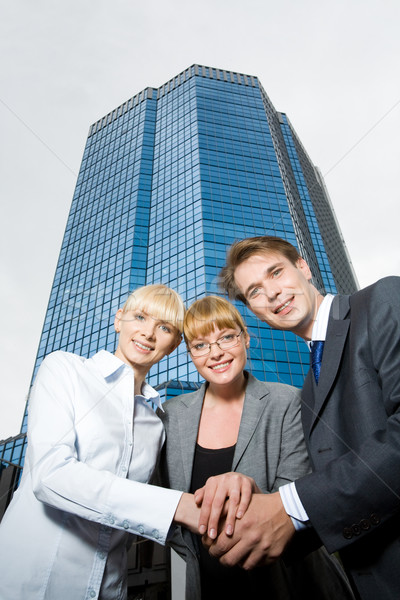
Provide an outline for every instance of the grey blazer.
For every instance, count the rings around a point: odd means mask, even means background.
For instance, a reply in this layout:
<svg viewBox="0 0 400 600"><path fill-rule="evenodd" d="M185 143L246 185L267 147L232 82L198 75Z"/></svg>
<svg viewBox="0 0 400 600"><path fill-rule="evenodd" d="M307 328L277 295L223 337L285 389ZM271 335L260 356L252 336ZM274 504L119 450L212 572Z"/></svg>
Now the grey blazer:
<svg viewBox="0 0 400 600"><path fill-rule="evenodd" d="M344 566L363 600L392 600L400 598L400 277L388 277L350 296L337 296L332 304L322 362L318 387L309 372L303 390L302 416L306 441L315 472L296 482L297 490L314 528L329 551L339 550Z"/></svg>
<svg viewBox="0 0 400 600"><path fill-rule="evenodd" d="M287 385L261 382L249 374L243 410L233 462L232 469L252 477L264 493L276 491L280 486L310 472L300 417L300 390ZM338 568L325 551L317 551L288 567L281 561L272 566L254 570L252 574L259 584L260 597L266 597L265 585L270 598L288 599L304 597L335 600L352 597L347 584L338 573ZM189 492L191 481L193 460L206 383L198 391L173 398L163 404L164 412L158 412L165 425L167 437L160 464L161 481L164 486ZM197 558L197 539L188 530L177 528L171 545L187 562L186 596L187 600L201 599L199 566Z"/></svg>

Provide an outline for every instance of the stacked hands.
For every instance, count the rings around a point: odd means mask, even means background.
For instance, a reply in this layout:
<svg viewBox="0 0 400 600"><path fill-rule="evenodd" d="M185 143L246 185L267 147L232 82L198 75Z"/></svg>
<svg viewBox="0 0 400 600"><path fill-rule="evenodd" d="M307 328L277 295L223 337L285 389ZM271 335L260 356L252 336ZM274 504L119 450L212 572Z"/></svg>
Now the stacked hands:
<svg viewBox="0 0 400 600"><path fill-rule="evenodd" d="M238 565L247 570L271 563L278 559L295 533L295 529L283 506L279 492L264 495L252 478L239 473L232 472L208 478L205 486L196 491L194 495L185 493L179 503L175 517L176 522L187 527L194 533L202 535L202 542L212 556L217 557L224 566Z"/></svg>

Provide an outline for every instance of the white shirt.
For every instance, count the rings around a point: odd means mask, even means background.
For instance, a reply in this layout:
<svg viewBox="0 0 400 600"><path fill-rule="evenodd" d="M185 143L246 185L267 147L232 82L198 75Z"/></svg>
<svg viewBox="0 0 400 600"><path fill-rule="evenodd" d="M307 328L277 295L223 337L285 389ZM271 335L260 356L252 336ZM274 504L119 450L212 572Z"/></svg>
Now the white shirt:
<svg viewBox="0 0 400 600"><path fill-rule="evenodd" d="M309 519L296 490L295 481L280 487L279 490L286 513L291 517L296 530L303 529L309 521ZM310 350L312 341L325 341L328 325L330 311L334 295L328 293L324 298L318 310L312 331L311 341L306 342Z"/></svg>
<svg viewBox="0 0 400 600"><path fill-rule="evenodd" d="M0 562L0 600L78 600L91 599L114 600L126 598L126 552L133 533L164 543L182 492L146 485L152 475L165 437L162 423L146 400L160 406L159 394L146 383L142 389L143 396L134 396L134 371L115 356L102 350L89 360L70 353L56 352L46 357L39 370L30 398L28 424L28 448L21 483L0 525L0 546L3 555Z"/></svg>

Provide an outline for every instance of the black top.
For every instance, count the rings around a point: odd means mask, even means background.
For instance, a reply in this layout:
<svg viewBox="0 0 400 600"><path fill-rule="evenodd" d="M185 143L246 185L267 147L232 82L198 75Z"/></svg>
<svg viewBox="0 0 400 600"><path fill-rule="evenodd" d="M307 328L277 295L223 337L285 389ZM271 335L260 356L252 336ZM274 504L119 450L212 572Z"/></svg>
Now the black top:
<svg viewBox="0 0 400 600"><path fill-rule="evenodd" d="M203 600L222 600L226 598L232 600L256 597L256 590L252 590L252 582L247 572L237 567L230 568L222 566L217 559L213 558L202 545L200 535L198 545L201 582L201 596ZM213 449L204 448L196 443L190 492L194 493L198 489L203 486L209 477L231 471L232 467L235 445L227 448Z"/></svg>

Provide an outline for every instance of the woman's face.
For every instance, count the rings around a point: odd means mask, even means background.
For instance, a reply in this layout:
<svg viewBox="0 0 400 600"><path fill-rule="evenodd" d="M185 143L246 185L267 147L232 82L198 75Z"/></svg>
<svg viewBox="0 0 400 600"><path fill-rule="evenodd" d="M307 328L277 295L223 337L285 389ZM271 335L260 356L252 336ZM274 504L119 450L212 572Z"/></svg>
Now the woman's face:
<svg viewBox="0 0 400 600"><path fill-rule="evenodd" d="M191 358L195 366L199 373L205 380L214 385L223 385L230 384L236 381L242 381L243 373L247 359L247 354L246 350L249 346L249 337L246 331L241 332L240 327L220 329L215 327L212 333L202 336L195 337L189 344ZM211 348L208 354L201 356L193 356L193 352L206 348L211 343ZM222 348L215 342L232 342L233 346L227 349Z"/></svg>
<svg viewBox="0 0 400 600"><path fill-rule="evenodd" d="M117 313L115 321L115 328L119 335L118 345L115 355L124 362L146 374L151 367L158 362L166 355L171 353L180 343L181 337L176 328L169 323L154 318L143 311L137 310L130 310L123 312L121 308Z"/></svg>

